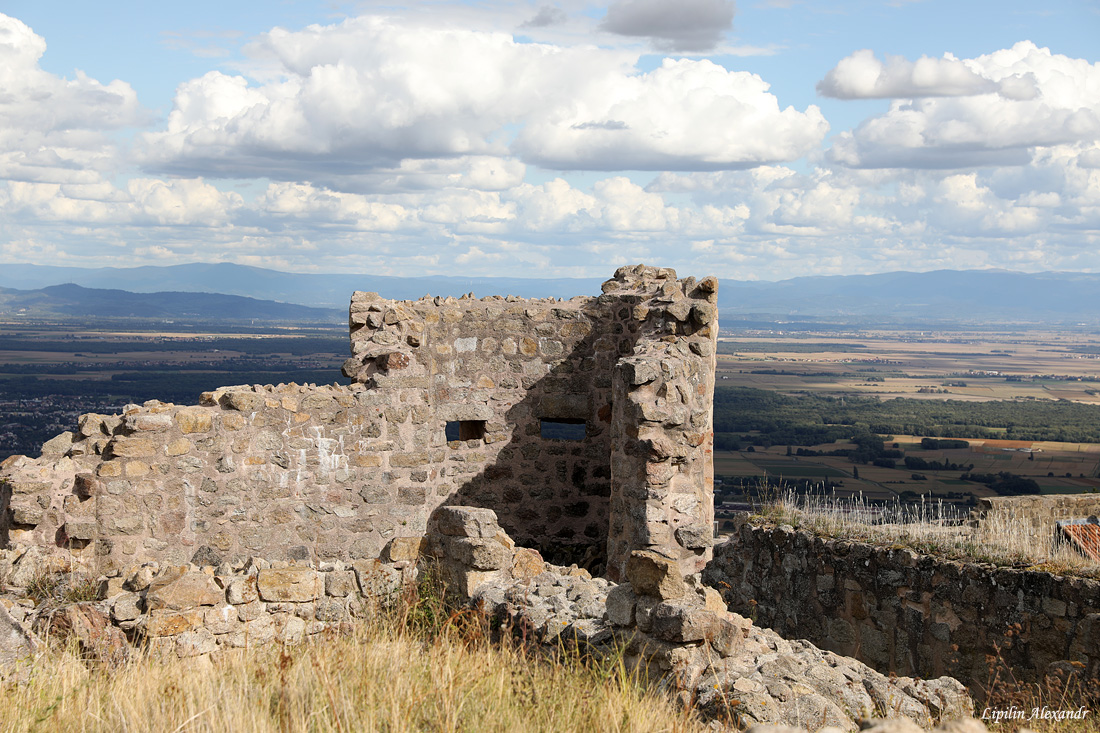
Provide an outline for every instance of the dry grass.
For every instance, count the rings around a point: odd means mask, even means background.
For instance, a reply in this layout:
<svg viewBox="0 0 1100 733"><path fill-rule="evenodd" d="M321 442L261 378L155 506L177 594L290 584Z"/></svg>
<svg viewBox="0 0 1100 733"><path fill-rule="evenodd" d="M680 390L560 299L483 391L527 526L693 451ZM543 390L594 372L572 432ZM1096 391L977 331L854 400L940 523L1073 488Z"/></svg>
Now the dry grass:
<svg viewBox="0 0 1100 733"><path fill-rule="evenodd" d="M142 655L115 669L89 668L70 650L54 649L37 659L23 683L0 683L0 730L163 731L680 731L687 733L706 730L691 713L675 709L669 701L647 691L620 665L587 663L566 653L553 660L508 642L493 644L483 623L471 615L445 615L439 604L414 604L392 619L359 626L355 632L293 647L241 650L196 660L157 659Z"/></svg>
<svg viewBox="0 0 1100 733"><path fill-rule="evenodd" d="M846 498L776 491L756 511L762 519L779 524L785 523L820 535L875 544L903 545L923 553L996 565L1025 567L1060 574L1100 578L1100 567L1064 543L1055 543L1051 537L1037 535L1027 519L1008 512L998 513L984 520L978 529L967 526L965 516L939 501L925 501L915 504L872 504L860 496Z"/></svg>

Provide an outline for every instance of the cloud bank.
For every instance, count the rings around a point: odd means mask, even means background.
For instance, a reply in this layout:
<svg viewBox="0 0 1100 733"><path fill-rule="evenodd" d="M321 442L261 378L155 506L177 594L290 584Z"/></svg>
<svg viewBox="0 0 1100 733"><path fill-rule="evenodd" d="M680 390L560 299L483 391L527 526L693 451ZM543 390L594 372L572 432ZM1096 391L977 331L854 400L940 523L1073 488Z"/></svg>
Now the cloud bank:
<svg viewBox="0 0 1100 733"><path fill-rule="evenodd" d="M588 47L563 47L516 42L506 34L413 27L371 16L293 33L276 29L253 44L251 54L266 63L270 81L254 85L244 77L212 72L181 85L165 130L144 134L140 160L147 168L180 175L261 176L282 180L311 180L347 190L373 190L418 161L432 161L426 168L466 167L466 161L496 159L504 177L519 163L559 170L702 170L736 168L797 159L819 146L829 128L818 107L782 109L766 83L754 74L729 71L707 60L667 60L649 74L635 71L636 55Z"/></svg>
<svg viewBox="0 0 1100 733"><path fill-rule="evenodd" d="M518 42L509 33L420 26L408 20L370 16L293 31L274 28L249 45L248 73L216 70L181 81L168 117L155 122L126 82L53 75L40 67L46 41L14 17L0 16L0 257L9 260L91 265L222 260L299 270L588 276L640 259L728 277L768 277L942 267L1100 270L1100 66L1024 42L977 58L892 58L857 50L821 76L820 93L838 99L889 99L889 108L826 140L830 125L818 106L785 107L764 78L698 58L664 58L640 68L638 51L580 45ZM621 3L608 10L636 20L639 37L652 38L642 3ZM705 7L733 9L720 3L696 8L713 29L729 25ZM555 24L562 15L531 10ZM140 130L130 150L126 136Z"/></svg>

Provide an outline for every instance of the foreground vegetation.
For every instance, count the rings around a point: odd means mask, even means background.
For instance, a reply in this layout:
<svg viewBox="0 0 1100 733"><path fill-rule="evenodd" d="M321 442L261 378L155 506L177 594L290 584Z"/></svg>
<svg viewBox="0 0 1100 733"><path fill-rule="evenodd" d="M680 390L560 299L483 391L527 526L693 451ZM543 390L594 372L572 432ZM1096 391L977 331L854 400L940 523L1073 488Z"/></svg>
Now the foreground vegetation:
<svg viewBox="0 0 1100 733"><path fill-rule="evenodd" d="M354 632L295 647L268 647L191 660L161 659L139 654L115 669L81 660L72 648L53 648L27 669L24 682L0 682L0 731L63 730L110 731L625 731L671 731L689 733L707 730L690 711L677 710L666 698L646 689L619 664L588 660L567 652L551 657L505 639L493 644L488 626L476 614L447 614L435 596L403 603L401 611L359 626Z"/></svg>

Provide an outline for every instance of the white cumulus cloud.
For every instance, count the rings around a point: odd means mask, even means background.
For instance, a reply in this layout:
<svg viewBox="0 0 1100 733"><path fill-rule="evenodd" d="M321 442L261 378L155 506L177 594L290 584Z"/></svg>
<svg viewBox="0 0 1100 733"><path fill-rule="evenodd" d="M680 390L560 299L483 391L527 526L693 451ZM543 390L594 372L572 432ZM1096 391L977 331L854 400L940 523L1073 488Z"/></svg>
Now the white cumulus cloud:
<svg viewBox="0 0 1100 733"><path fill-rule="evenodd" d="M458 184L485 190L504 190L522 179L524 162L560 169L620 170L670 168L691 170L749 166L799 157L819 144L829 127L817 107L782 109L759 76L727 70L708 61L670 60L653 72L639 73L633 68L638 55L591 47L517 43L508 34L417 26L372 16L295 32L273 29L250 47L254 60L262 65L264 82L214 71L180 86L165 129L146 134L140 155L148 169L189 176L261 176L279 180L305 180L349 191L375 191Z"/></svg>
<svg viewBox="0 0 1100 733"><path fill-rule="evenodd" d="M997 84L975 72L964 62L947 53L943 58L920 57L915 63L902 57L888 56L886 62L878 60L870 49L864 49L856 52L840 61L817 86L818 92L824 96L847 99L941 96L963 96L997 91Z"/></svg>
<svg viewBox="0 0 1100 733"><path fill-rule="evenodd" d="M73 79L66 79L42 70L38 62L46 50L46 41L18 19L0 14L0 178L28 182L93 184L100 181L101 171L113 165L117 152L105 133L143 122L144 116L133 89L121 80L103 84L78 71Z"/></svg>
<svg viewBox="0 0 1100 733"><path fill-rule="evenodd" d="M929 168L958 168L1027 164L1037 147L1089 143L1100 140L1100 65L1054 53L1025 41L1008 48L970 60L947 59L931 66L926 79L919 79L916 71L921 64L891 63L897 73L891 73L889 64L881 68L882 74L861 77L857 70L875 59L858 53L831 71L822 84L835 92L847 89L851 96L897 96L886 113L869 119L850 132L840 134L829 151L829 159L844 166L873 168L900 167ZM961 73L964 66L973 76Z"/></svg>
<svg viewBox="0 0 1100 733"><path fill-rule="evenodd" d="M828 130L828 123L815 105L802 112L790 107L782 109L766 83L758 76L744 72L731 72L707 60L665 59L660 67L649 73L628 76L617 73L591 78L566 105L532 115L515 142L514 149L525 161L556 169L621 170L696 170L742 168L796 159L818 147Z"/></svg>

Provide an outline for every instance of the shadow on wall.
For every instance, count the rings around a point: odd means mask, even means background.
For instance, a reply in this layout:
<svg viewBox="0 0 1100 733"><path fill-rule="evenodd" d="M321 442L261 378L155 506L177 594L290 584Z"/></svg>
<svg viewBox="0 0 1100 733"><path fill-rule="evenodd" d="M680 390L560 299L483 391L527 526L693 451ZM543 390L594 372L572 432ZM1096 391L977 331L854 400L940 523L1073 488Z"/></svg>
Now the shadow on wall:
<svg viewBox="0 0 1100 733"><path fill-rule="evenodd" d="M354 295L351 310L353 357L345 365L345 372L374 391L416 390L401 399L409 404L424 400L435 424L430 443L447 449L433 455L430 472L418 471L417 480L428 475L441 493L442 504L493 508L506 531L522 544L540 549L554 563L574 562L602 574L611 543L624 558L630 548L662 546L693 572L710 545L712 511L711 420L716 323L713 303L717 280L677 280L673 270L639 267L621 268L600 297L531 301L510 298L456 299L394 303L363 292Z"/></svg>
<svg viewBox="0 0 1100 733"><path fill-rule="evenodd" d="M605 570L608 529L610 521L612 434L612 383L614 367L620 357L632 354L642 331L641 323L629 317L630 305L594 299L577 309L553 309L542 330L549 335L538 336L538 323L528 340L549 357L547 374L526 382L526 395L497 418L510 436L496 452L494 460L460 486L444 504L481 506L495 511L503 528L520 544L538 549L549 562L568 565L574 562L600 576ZM566 351L569 333L587 332ZM554 353L562 343L562 354Z"/></svg>

